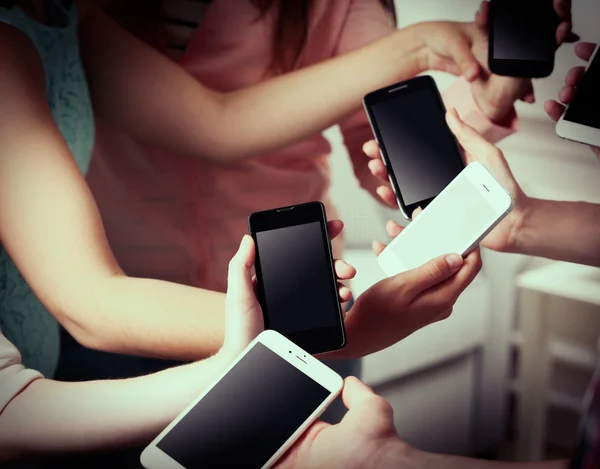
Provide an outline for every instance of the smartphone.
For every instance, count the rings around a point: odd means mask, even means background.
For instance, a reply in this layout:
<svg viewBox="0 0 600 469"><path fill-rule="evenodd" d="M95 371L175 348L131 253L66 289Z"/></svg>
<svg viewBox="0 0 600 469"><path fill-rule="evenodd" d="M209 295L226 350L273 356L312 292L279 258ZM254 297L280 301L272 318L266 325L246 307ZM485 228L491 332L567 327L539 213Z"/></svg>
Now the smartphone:
<svg viewBox="0 0 600 469"><path fill-rule="evenodd" d="M594 146L600 147L600 54L598 51L600 47L597 47L591 59L588 67L580 83L577 87L575 96L558 122L556 128L556 132L560 137Z"/></svg>
<svg viewBox="0 0 600 469"><path fill-rule="evenodd" d="M553 6L553 0L490 0L488 65L493 74L507 76L536 78L545 77L551 74L554 68L554 58L557 47L556 32L560 20Z"/></svg>
<svg viewBox="0 0 600 469"><path fill-rule="evenodd" d="M241 460L245 468L270 468L334 400L343 387L343 380L338 374L275 331L265 331L258 336L227 369L210 388L184 410L141 454L141 464L148 469L240 468Z"/></svg>
<svg viewBox="0 0 600 469"><path fill-rule="evenodd" d="M312 354L316 354L341 349L346 345L345 332L333 261L325 208L320 201L252 213L249 218L249 231L256 244L256 257L257 295L264 314L265 328L275 330Z"/></svg>
<svg viewBox="0 0 600 469"><path fill-rule="evenodd" d="M478 245L485 237L512 209L513 203L510 195L481 163L472 162L445 188L435 200L390 243L378 257L379 265L387 275L392 276L420 266L438 256L455 253L465 255Z"/></svg>
<svg viewBox="0 0 600 469"><path fill-rule="evenodd" d="M434 80L429 76L421 76L370 93L364 97L364 105L374 134L379 145L383 161L387 168L390 182L396 196L400 210L406 219L410 220L413 212L418 207L425 208L465 167L457 141L447 125L445 118L446 109Z"/></svg>

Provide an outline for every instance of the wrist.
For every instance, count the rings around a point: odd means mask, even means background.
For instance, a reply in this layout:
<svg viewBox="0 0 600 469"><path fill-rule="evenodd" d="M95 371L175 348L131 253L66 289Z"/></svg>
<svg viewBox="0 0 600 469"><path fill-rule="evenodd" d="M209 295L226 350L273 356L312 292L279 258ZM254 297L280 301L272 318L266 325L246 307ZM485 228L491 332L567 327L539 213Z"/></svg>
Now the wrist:
<svg viewBox="0 0 600 469"><path fill-rule="evenodd" d="M490 98L485 96L485 92L481 86L474 84L472 87L472 93L475 103L483 115L485 115L493 124L501 125L506 123L513 111L513 105L511 100L504 100L511 104L509 105L503 104L501 99L495 98Z"/></svg>
<svg viewBox="0 0 600 469"><path fill-rule="evenodd" d="M531 250L531 246L536 245L541 225L537 222L539 215L544 209L544 200L529 197L525 196L523 201L519 203L520 207L518 210L517 217L510 234L507 250L509 252L524 254L528 254Z"/></svg>

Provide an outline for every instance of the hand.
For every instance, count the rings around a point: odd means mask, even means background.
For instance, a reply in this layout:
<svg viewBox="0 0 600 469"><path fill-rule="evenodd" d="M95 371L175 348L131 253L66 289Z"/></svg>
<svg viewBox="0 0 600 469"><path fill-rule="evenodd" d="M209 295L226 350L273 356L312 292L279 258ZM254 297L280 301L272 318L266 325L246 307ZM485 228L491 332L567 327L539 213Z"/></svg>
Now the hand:
<svg viewBox="0 0 600 469"><path fill-rule="evenodd" d="M475 18L476 32L473 37L473 53L483 70L472 84L473 96L481 111L492 121L496 123L505 122L507 117L512 113L514 101L520 99L531 104L535 101L533 87L530 79L515 78L493 75L488 68L488 41L489 1L483 1ZM561 20L556 32L557 47L564 42L575 42L579 38L571 32L571 5L569 0L554 0L554 7Z"/></svg>
<svg viewBox="0 0 600 469"><path fill-rule="evenodd" d="M463 259L459 254L451 254L436 258L417 268L380 281L361 294L352 308L347 314L345 323L348 342L343 352L345 356L360 357L387 348L428 324L448 318L458 297L473 280L482 267L478 248ZM403 228L393 222L389 222L386 228L390 236L396 237ZM374 251L378 256L385 247L382 243L374 242ZM419 216L416 210L413 216Z"/></svg>
<svg viewBox="0 0 600 469"><path fill-rule="evenodd" d="M255 247L253 239L246 234L242 239L239 249L229 263L228 278L228 286L226 298L226 321L224 346L220 352L232 358L236 356L259 334L264 330L263 313L256 296L256 279L251 272L255 261ZM340 260L334 260L334 266L338 280L350 280L356 273L355 268ZM343 229L343 223L338 220L328 221L328 229L331 240L340 235ZM343 304L353 298L350 289L338 282L338 290L340 298Z"/></svg>
<svg viewBox="0 0 600 469"><path fill-rule="evenodd" d="M449 110L446 116L448 125L463 149L466 162L479 161L490 171L505 189L509 191L514 203L513 209L509 214L483 241L481 245L497 251L509 251L513 250L518 236L518 232L529 206L530 199L525 194L517 183L501 150L486 140L472 128L462 121L455 110Z"/></svg>
<svg viewBox="0 0 600 469"><path fill-rule="evenodd" d="M412 27L418 34L423 46L419 54L419 67L420 71L436 70L464 76L470 82L476 79L479 74L479 66L471 50L472 44L472 26L468 23L463 23L443 21L418 23Z"/></svg>
<svg viewBox="0 0 600 469"><path fill-rule="evenodd" d="M581 66L572 68L567 74L565 78L565 86L560 90L559 95L560 103L554 100L548 100L545 104L545 111L554 121L558 121L566 109L564 105L570 103L574 97L576 87L580 82L585 72L585 68ZM596 44L588 43L579 43L575 48L575 52L578 57L585 61L589 61L596 47ZM599 159L600 157L600 148L589 146ZM600 112L599 108L597 112Z"/></svg>
<svg viewBox="0 0 600 469"><path fill-rule="evenodd" d="M319 421L312 425L309 429L283 457L276 466L281 469L356 469L392 467L399 467L402 462L407 460L412 450L409 446L400 440L396 432L393 419L393 410L390 404L357 379L349 376L345 381L342 397L343 402L348 409L347 413L339 424L332 425Z"/></svg>

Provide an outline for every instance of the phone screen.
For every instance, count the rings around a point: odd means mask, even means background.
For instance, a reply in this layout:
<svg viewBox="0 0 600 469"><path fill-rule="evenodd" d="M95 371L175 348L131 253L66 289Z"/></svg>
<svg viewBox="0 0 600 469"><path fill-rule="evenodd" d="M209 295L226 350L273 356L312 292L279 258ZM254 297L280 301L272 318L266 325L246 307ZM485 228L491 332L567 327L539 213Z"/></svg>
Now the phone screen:
<svg viewBox="0 0 600 469"><path fill-rule="evenodd" d="M600 130L600 53L596 53L594 59L588 68L580 84L577 88L575 97L565 113L564 120L595 128Z"/></svg>
<svg viewBox="0 0 600 469"><path fill-rule="evenodd" d="M255 344L230 372L209 391L156 446L187 469L202 468L225 468L240 467L240 460L246 468L261 468L293 434L332 393L264 345L259 342Z"/></svg>
<svg viewBox="0 0 600 469"><path fill-rule="evenodd" d="M462 245L468 240L478 236L497 218L497 214L493 207L483 196L470 180L464 177L459 184L455 184L451 187L416 219L415 226L404 234L394 251L408 269L417 267L434 258L448 253L457 253L456 249L468 247Z"/></svg>
<svg viewBox="0 0 600 469"><path fill-rule="evenodd" d="M317 221L304 224L300 224L256 232L257 248L259 255L261 276L260 280L264 293L264 299L269 328L288 336L309 330L336 327L339 323L339 305L331 273L329 246L324 233L325 227L323 223Z"/></svg>
<svg viewBox="0 0 600 469"><path fill-rule="evenodd" d="M445 121L445 110L442 105L436 87L419 87L411 92L400 92L396 94L390 94L389 98L375 103L370 106L373 119L380 135L379 139L382 150L386 155L403 202L407 207L435 197L464 169L464 164L453 136Z"/></svg>
<svg viewBox="0 0 600 469"><path fill-rule="evenodd" d="M552 0L492 0L493 42L493 59L500 60L545 61L553 61L556 48L556 38L557 16L554 9Z"/></svg>

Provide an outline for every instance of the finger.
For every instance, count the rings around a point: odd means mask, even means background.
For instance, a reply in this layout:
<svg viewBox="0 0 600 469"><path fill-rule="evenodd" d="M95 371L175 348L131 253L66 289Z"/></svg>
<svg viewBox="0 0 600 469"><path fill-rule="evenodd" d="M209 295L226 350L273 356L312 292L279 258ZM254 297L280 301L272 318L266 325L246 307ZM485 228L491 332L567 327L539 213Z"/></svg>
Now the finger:
<svg viewBox="0 0 600 469"><path fill-rule="evenodd" d="M496 147L487 141L476 131L462 121L454 109L452 109L446 113L447 122L451 130L464 150L471 155L475 156L479 159L490 153L491 149L496 149Z"/></svg>
<svg viewBox="0 0 600 469"><path fill-rule="evenodd" d="M363 383L357 378L353 376L350 376L344 379L344 385L342 393L342 400L345 406L348 410L370 401L372 399L377 397L377 396L372 389Z"/></svg>
<svg viewBox="0 0 600 469"><path fill-rule="evenodd" d="M262 318L257 318L247 313L257 311L251 307L256 303L256 297L252 275L252 268L255 258L254 240L246 234L242 239L239 249L229 263L226 302L226 327L225 336L229 344L233 344L235 350L246 345L262 328L257 329Z"/></svg>
<svg viewBox="0 0 600 469"><path fill-rule="evenodd" d="M388 180L388 173L386 167L381 159L373 159L368 162L368 166L371 173L379 179L385 182L389 181Z"/></svg>
<svg viewBox="0 0 600 469"><path fill-rule="evenodd" d="M372 249L376 256L379 256L387 246L387 245L378 241L373 241L372 245Z"/></svg>
<svg viewBox="0 0 600 469"><path fill-rule="evenodd" d="M368 141L364 143L362 148L364 153L369 157L375 159L380 159L380 152L379 147L375 139Z"/></svg>
<svg viewBox="0 0 600 469"><path fill-rule="evenodd" d="M463 263L462 257L457 254L450 254L438 257L429 261L423 265L417 268L400 274L396 276L403 284L407 285L411 293L416 296L420 293L446 280L456 273L461 267Z"/></svg>
<svg viewBox="0 0 600 469"><path fill-rule="evenodd" d="M489 1L483 1L480 6L480 8L476 15L476 23L480 28L485 29L487 28L489 21Z"/></svg>
<svg viewBox="0 0 600 469"><path fill-rule="evenodd" d="M559 99L562 103L566 104L570 103L573 99L575 95L575 89L572 87L564 86L559 92Z"/></svg>
<svg viewBox="0 0 600 469"><path fill-rule="evenodd" d="M342 260L338 259L334 261L334 266L337 278L343 280L353 279L356 274L356 269Z"/></svg>
<svg viewBox="0 0 600 469"><path fill-rule="evenodd" d="M398 209L398 204L394 193L390 186L381 186L376 189L376 192L383 202L392 208Z"/></svg>
<svg viewBox="0 0 600 469"><path fill-rule="evenodd" d="M589 61L592 56L594 51L596 47L596 44L587 42L583 42L575 45L575 54L581 59L585 61Z"/></svg>
<svg viewBox="0 0 600 469"><path fill-rule="evenodd" d="M350 289L346 286L340 283L338 285L338 292L340 300L343 303L350 301L352 298L352 293Z"/></svg>
<svg viewBox="0 0 600 469"><path fill-rule="evenodd" d="M571 7L570 2L563 0L554 0L553 3L555 11L561 19L567 22L571 22Z"/></svg>
<svg viewBox="0 0 600 469"><path fill-rule="evenodd" d="M525 92L521 98L522 101L532 104L535 102L535 97L533 85L534 84L530 83L528 88Z"/></svg>
<svg viewBox="0 0 600 469"><path fill-rule="evenodd" d="M571 26L570 22L563 21L558 25L556 32L556 40L557 46L559 46L566 42L568 38L572 40Z"/></svg>
<svg viewBox="0 0 600 469"><path fill-rule="evenodd" d="M459 296L472 282L481 269L482 264L479 249L476 249L465 257L461 268L455 275L425 291L415 300L414 305L419 307L430 308L437 306L444 310L446 310L453 306Z"/></svg>
<svg viewBox="0 0 600 469"><path fill-rule="evenodd" d="M545 111L553 121L558 121L564 112L565 108L566 107L553 100L547 100L544 105Z"/></svg>
<svg viewBox="0 0 600 469"><path fill-rule="evenodd" d="M571 68L565 77L565 85L571 87L576 87L580 83L585 72L585 67L581 66Z"/></svg>
<svg viewBox="0 0 600 469"><path fill-rule="evenodd" d="M342 233L344 225L342 221L340 220L332 220L327 222L327 226L330 239L334 239Z"/></svg>
<svg viewBox="0 0 600 469"><path fill-rule="evenodd" d="M421 214L423 210L421 207L418 207L413 211L412 216L412 220L413 220Z"/></svg>
<svg viewBox="0 0 600 469"><path fill-rule="evenodd" d="M461 34L457 39L449 42L447 46L449 55L460 69L463 76L470 82L476 79L479 73L479 65L471 50L470 45Z"/></svg>
<svg viewBox="0 0 600 469"><path fill-rule="evenodd" d="M404 228L393 220L391 220L386 223L386 232L390 237L394 238L400 234Z"/></svg>
<svg viewBox="0 0 600 469"><path fill-rule="evenodd" d="M227 289L227 298L233 301L242 301L250 298L254 299L254 293L252 281L252 274L251 269L254 263L255 255L254 241L250 236L244 235L239 246L238 250L229 263Z"/></svg>

